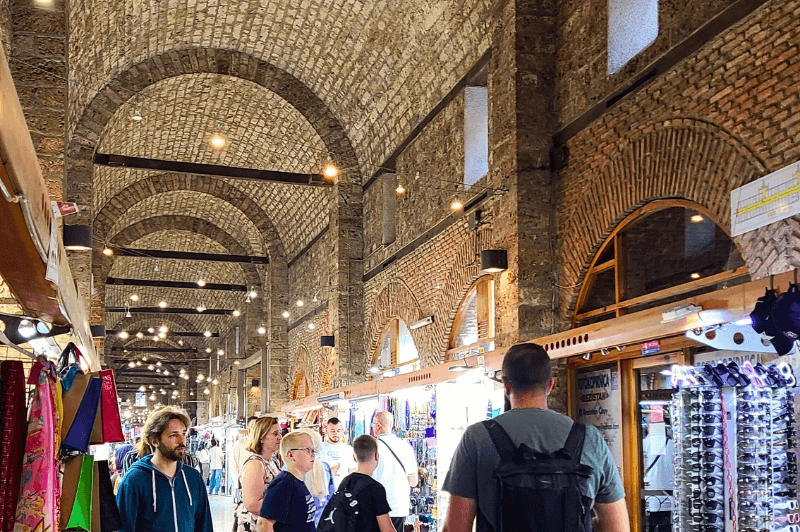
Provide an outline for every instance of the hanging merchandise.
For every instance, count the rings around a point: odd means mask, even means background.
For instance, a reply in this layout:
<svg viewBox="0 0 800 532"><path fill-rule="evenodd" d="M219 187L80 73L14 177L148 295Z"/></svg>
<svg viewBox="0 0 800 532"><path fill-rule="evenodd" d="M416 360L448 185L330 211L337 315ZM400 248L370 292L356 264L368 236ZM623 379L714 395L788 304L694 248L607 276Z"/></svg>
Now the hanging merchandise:
<svg viewBox="0 0 800 532"><path fill-rule="evenodd" d="M62 488L61 505L60 528L64 530L82 530L91 531L94 477L93 466L93 458L89 455L80 455L71 458L65 463L64 482Z"/></svg>
<svg viewBox="0 0 800 532"><path fill-rule="evenodd" d="M101 473L109 470L109 466L108 461L95 461L94 466L94 472L97 488L97 495L93 502L93 532L115 532L123 529L123 525L119 510L116 502L110 475Z"/></svg>
<svg viewBox="0 0 800 532"><path fill-rule="evenodd" d="M120 443L125 441L122 431L120 413L117 400L117 392L113 370L112 369L102 370L97 373L102 381L100 408L101 426L102 437L98 440L92 440L91 444L116 443Z"/></svg>
<svg viewBox="0 0 800 532"><path fill-rule="evenodd" d="M32 366L27 383L34 386L33 396L30 404L26 443L23 461L19 501L16 508L15 532L54 532L58 529L60 488L57 451L60 445L61 423L62 418L61 387L56 375L55 365L41 358Z"/></svg>
<svg viewBox="0 0 800 532"><path fill-rule="evenodd" d="M784 531L789 523L800 522L796 497L797 469L793 388L796 384L791 367L783 362L773 365L752 364L747 361L740 365L735 362L703 364L697 368L673 366L672 428L675 440L675 487L673 511L673 530L678 532L723 530L727 527L735 530Z"/></svg>
<svg viewBox="0 0 800 532"><path fill-rule="evenodd" d="M26 426L25 411L25 382L23 365L21 361L3 361L0 365L0 532L11 532L14 527L17 504L19 495Z"/></svg>

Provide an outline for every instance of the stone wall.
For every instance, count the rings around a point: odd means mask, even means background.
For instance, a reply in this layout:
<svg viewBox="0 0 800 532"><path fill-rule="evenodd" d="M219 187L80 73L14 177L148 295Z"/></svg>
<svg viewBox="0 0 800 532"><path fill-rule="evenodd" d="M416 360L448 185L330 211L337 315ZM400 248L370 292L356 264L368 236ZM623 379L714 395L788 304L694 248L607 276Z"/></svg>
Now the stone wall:
<svg viewBox="0 0 800 532"><path fill-rule="evenodd" d="M561 172L558 196L559 236L559 284L570 288L560 289L560 315L566 324L574 306L580 283L595 252L614 227L635 208L658 198L683 197L706 207L723 228L730 230L730 190L800 160L800 64L796 44L800 38L800 1L770 2L718 36L694 54L596 120L569 141L567 167ZM797 220L780 222L735 239L754 277L790 268L796 261L788 259L799 246L791 231Z"/></svg>
<svg viewBox="0 0 800 532"><path fill-rule="evenodd" d="M0 0L0 44L7 59L9 59L11 54L12 26L10 4L10 0Z"/></svg>
<svg viewBox="0 0 800 532"><path fill-rule="evenodd" d="M589 108L632 79L638 73L642 71L656 59L685 39L705 23L737 0L712 0L701 2L688 2L684 0L658 0L658 38L613 75L607 75L608 53L607 49L608 33L608 0L571 0L567 2L559 2L558 25L558 68L559 84L558 101L559 119L562 124L569 123Z"/></svg>

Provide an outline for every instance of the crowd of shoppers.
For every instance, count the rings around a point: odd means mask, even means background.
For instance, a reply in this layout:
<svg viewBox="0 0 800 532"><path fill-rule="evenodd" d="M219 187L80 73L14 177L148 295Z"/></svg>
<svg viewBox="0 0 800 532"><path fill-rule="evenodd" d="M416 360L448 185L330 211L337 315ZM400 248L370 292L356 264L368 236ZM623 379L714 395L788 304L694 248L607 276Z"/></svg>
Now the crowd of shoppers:
<svg viewBox="0 0 800 532"><path fill-rule="evenodd" d="M556 531L581 530L627 531L629 526L622 485L610 451L595 428L582 425L547 409L547 398L555 383L548 354L539 345L523 344L512 347L503 359L503 378L508 410L493 420L470 426L461 439L442 488L451 495L443 532L499 532L540 530L541 514L524 509L527 504L556 505L574 527L550 520L544 529ZM285 433L275 417L248 418L246 437L233 448L232 457L236 488L235 532L401 532L410 508L410 489L418 484L417 462L411 447L393 434L393 416L388 412L377 412L372 423L375 437L364 435L354 439L352 447L344 441L344 427L337 418L329 419L325 428L325 441L317 430L300 429ZM208 495L219 493L223 454L216 439L200 444L196 458L187 451L188 415L175 407L162 407L149 415L137 446L123 445L115 449L113 471L117 501L126 532L213 532ZM588 481L582 481L577 499L568 482L561 488L537 491L536 467L521 466L516 455L560 456L572 453L573 464ZM527 475L522 502L509 497L496 480L516 468L515 475Z"/></svg>

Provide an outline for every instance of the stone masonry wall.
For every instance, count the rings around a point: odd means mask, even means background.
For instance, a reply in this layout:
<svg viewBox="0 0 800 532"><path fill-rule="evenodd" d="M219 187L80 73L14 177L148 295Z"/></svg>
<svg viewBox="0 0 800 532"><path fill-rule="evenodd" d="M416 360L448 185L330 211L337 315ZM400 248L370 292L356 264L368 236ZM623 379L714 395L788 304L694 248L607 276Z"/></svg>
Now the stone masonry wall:
<svg viewBox="0 0 800 532"><path fill-rule="evenodd" d="M623 102L570 140L568 166L562 171L559 192L559 285L572 286L580 283L596 250L613 228L637 207L658 198L683 197L706 207L723 228L730 229L730 190L800 160L800 60L798 56L800 0L770 2L712 41L695 54ZM798 225L797 219L777 223L735 239L754 277L790 267L794 263L786 258L799 246L791 228ZM560 290L560 316L566 322L571 314L579 288Z"/></svg>
<svg viewBox="0 0 800 532"><path fill-rule="evenodd" d="M10 57L11 51L12 27L10 5L10 0L0 0L0 44L2 47L7 59Z"/></svg>
<svg viewBox="0 0 800 532"><path fill-rule="evenodd" d="M560 3L558 18L559 35L558 44L558 66L559 86L558 101L559 119L562 125L570 122L590 107L605 98L612 91L628 82L654 60L685 39L706 22L732 4L736 0L711 0L700 2L691 2L684 0L658 0L658 38L612 76L607 75L608 9L609 0L571 0Z"/></svg>

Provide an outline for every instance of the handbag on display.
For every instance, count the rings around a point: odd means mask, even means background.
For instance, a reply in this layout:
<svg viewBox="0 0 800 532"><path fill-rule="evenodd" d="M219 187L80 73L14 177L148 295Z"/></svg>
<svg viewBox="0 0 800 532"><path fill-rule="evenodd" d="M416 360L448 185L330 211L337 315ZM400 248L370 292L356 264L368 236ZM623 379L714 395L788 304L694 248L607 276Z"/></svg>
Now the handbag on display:
<svg viewBox="0 0 800 532"><path fill-rule="evenodd" d="M91 444L114 443L120 443L125 441L122 430L120 414L117 399L117 393L114 374L112 369L106 369L96 373L102 381L100 409L101 427L102 436L99 441L95 439L97 431L93 431L92 436Z"/></svg>
<svg viewBox="0 0 800 532"><path fill-rule="evenodd" d="M65 463L60 504L61 508L60 524L59 529L64 530L80 530L91 532L92 524L93 490L95 471L93 459L90 455L80 455L72 458Z"/></svg>

